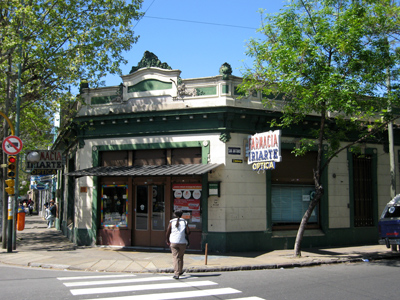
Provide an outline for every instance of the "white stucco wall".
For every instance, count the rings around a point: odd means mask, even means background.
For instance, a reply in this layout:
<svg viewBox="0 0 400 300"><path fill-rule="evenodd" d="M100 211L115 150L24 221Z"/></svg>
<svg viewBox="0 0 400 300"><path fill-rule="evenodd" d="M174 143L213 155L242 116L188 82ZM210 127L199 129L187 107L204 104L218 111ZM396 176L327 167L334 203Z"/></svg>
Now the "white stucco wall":
<svg viewBox="0 0 400 300"><path fill-rule="evenodd" d="M208 206L209 218L208 230L211 232L219 232L224 231L229 232L252 231L259 231L266 230L266 184L265 173L252 171L251 166L244 160L245 156L244 141L248 135L238 134L231 134L231 140L223 145L223 152L225 156L226 164L225 168L218 168L215 174L208 177L212 181L218 178L221 180L221 197L210 197ZM236 147L241 148L242 155L228 155L228 147ZM232 163L232 159L243 159L243 163Z"/></svg>
<svg viewBox="0 0 400 300"><path fill-rule="evenodd" d="M332 159L328 168L328 191L329 205L328 203L329 211L329 228L346 228L350 227L350 213L349 182L349 174L347 158L347 151L342 151L336 158Z"/></svg>

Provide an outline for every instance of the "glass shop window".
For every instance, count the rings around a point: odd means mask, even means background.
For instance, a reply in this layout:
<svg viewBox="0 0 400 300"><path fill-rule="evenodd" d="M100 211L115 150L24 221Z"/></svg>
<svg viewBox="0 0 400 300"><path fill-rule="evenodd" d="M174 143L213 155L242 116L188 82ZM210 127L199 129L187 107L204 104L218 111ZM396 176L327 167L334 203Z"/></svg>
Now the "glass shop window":
<svg viewBox="0 0 400 300"><path fill-rule="evenodd" d="M101 225L106 226L127 227L128 186L126 185L102 185L101 198Z"/></svg>
<svg viewBox="0 0 400 300"><path fill-rule="evenodd" d="M282 152L282 162L276 163L276 169L271 171L271 199L272 225L274 230L283 229L292 229L297 227L309 205L314 193L314 189L313 168L315 164L317 156L317 152L308 152L306 155L297 157L292 153L292 150L284 149ZM308 222L307 228L318 228L319 224L319 206L316 206Z"/></svg>

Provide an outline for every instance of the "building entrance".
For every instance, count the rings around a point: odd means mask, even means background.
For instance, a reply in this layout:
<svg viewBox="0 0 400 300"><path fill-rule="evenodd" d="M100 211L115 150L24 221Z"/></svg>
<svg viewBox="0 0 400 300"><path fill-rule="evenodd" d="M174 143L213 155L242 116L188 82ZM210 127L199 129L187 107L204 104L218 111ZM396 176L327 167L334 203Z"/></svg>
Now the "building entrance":
<svg viewBox="0 0 400 300"><path fill-rule="evenodd" d="M166 219L166 208L168 204L166 200L166 187L164 183L147 183L143 182L134 184L133 189L133 221L132 240L134 246L157 247L165 247Z"/></svg>

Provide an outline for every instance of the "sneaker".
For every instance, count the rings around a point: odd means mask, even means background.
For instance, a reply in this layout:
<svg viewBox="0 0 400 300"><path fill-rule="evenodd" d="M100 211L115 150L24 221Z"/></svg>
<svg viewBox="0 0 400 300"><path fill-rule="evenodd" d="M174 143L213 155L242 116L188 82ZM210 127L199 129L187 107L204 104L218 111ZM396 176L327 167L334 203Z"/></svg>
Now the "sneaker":
<svg viewBox="0 0 400 300"><path fill-rule="evenodd" d="M173 278L174 279L179 279L179 276L174 275Z"/></svg>

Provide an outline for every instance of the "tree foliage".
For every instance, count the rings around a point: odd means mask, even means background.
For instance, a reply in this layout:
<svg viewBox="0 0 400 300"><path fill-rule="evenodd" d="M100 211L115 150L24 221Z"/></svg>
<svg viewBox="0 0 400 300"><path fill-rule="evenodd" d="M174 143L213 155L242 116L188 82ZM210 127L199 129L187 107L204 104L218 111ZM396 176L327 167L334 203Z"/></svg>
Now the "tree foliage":
<svg viewBox="0 0 400 300"><path fill-rule="evenodd" d="M21 109L20 136L25 140L32 141L32 149L45 146L51 142L50 132L54 113L70 107L74 99L70 88L77 89L81 80L98 85L101 78L106 74L120 73L119 65L126 62L122 55L123 51L128 51L137 40L133 30L133 20L138 20L142 14L138 12L141 6L142 0L132 0L128 2L123 0L8 0L0 2L0 110L6 112L6 101L9 101L7 113L11 120L15 120L16 106L15 102L17 91L19 65L21 81Z"/></svg>
<svg viewBox="0 0 400 300"><path fill-rule="evenodd" d="M263 34L263 39L251 39L248 45L248 55L254 58L254 65L245 71L242 90L250 92L255 90L276 99L283 97L281 101L274 101L264 97L264 105L269 106L280 106L282 113L281 118L274 121L273 126L289 127L304 121L308 116L319 117L319 127L312 132L311 138L302 140L300 147L294 149L295 154L301 155L315 147L319 148L314 171L314 177L316 194L301 222L295 244L295 255L300 255L300 245L306 224L313 210L323 196L322 171L337 154L357 142L373 137L374 132L385 128L386 123L397 118L389 107L400 106L397 87L399 54L396 47L399 37L399 9L398 4L388 0L355 0L351 1L339 0L296 0L275 15L267 14L262 27L259 31ZM391 89L387 88L388 70L392 81ZM322 166L323 152L327 163ZM323 151L323 145L327 145L327 150ZM357 131L358 137L351 136ZM344 146L343 141L348 141Z"/></svg>

